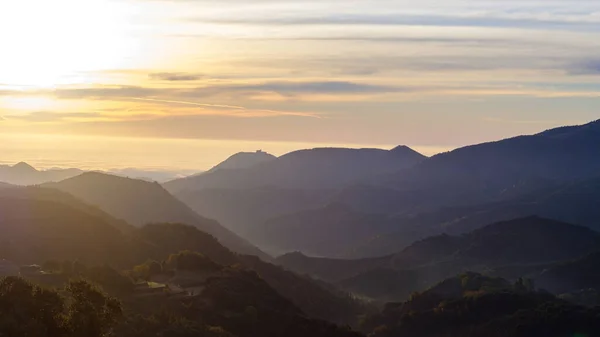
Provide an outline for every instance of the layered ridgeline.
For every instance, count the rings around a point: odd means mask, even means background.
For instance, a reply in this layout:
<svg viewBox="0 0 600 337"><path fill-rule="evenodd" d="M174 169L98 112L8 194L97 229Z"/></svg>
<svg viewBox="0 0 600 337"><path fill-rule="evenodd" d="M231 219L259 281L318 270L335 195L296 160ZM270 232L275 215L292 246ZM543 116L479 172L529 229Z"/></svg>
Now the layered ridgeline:
<svg viewBox="0 0 600 337"><path fill-rule="evenodd" d="M600 169L600 131L600 120L581 126L561 127L530 136L524 136L488 143L470 146L434 156L408 170L400 171L395 174L375 178L372 182L386 188L391 188L412 196L389 211L397 213L411 209L429 210L438 207L446 207L454 205L470 205L510 198L546 187L550 184L558 184L597 177ZM347 195L347 199L359 204L361 200L358 196L354 199ZM396 198L402 198L403 194L398 194Z"/></svg>
<svg viewBox="0 0 600 337"><path fill-rule="evenodd" d="M21 162L12 166L8 165L0 165L0 182L3 182L15 185L34 185L43 183L60 181L80 174L84 171L77 169L60 169L38 170L25 162Z"/></svg>
<svg viewBox="0 0 600 337"><path fill-rule="evenodd" d="M158 184L145 181L126 178L99 173L84 173L84 174L56 183L51 183L44 186L64 191L71 194L92 205L96 206L117 218L122 219L138 227L149 223L170 222L188 224L214 236L227 247L239 253L257 255L267 259L266 255L243 239L220 225L217 221L205 218L196 213L186 205L174 197Z"/></svg>
<svg viewBox="0 0 600 337"><path fill-rule="evenodd" d="M363 246L368 239L393 230L397 223L387 215L371 213L359 212L344 204L332 203L325 206L283 215L275 217L255 226L252 231L248 231L246 235L248 239L275 255L280 255L284 253L299 251L311 256L344 257L350 255L358 247Z"/></svg>
<svg viewBox="0 0 600 337"><path fill-rule="evenodd" d="M198 190L208 188L238 189L271 186L275 186L287 188L318 189L343 186L370 175L395 172L412 166L426 158L422 155L405 146L400 146L392 150L368 149L320 148L296 151L249 167L237 169L219 169L203 174L173 181L164 184L165 188L175 194L184 190Z"/></svg>
<svg viewBox="0 0 600 337"><path fill-rule="evenodd" d="M298 151L242 169L219 169L209 173L167 183L164 186L200 214L219 220L225 226L269 251L277 253L299 251L318 256L357 258L379 256L395 253L415 241L432 235L465 233L486 224L535 214L554 219L593 227L599 223L596 202L600 196L597 189L600 164L599 156L600 122L594 122L586 125L560 128L536 134L471 146L426 158L405 147L388 150L319 149Z"/></svg>
<svg viewBox="0 0 600 337"><path fill-rule="evenodd" d="M508 220L535 214L543 217L585 226L600 231L600 182L600 178L595 177L566 183L553 184L535 191L499 202L489 203L458 207L445 207L434 211L411 215L394 216L388 221L395 225L389 227L390 231L384 235L377 236L357 247L346 255L350 257L381 256L391 254L420 238L438 233L459 234L467 232L477 228L482 224Z"/></svg>
<svg viewBox="0 0 600 337"><path fill-rule="evenodd" d="M59 265L66 261L73 261L85 265L111 265L118 269L128 269L149 260L162 261L171 254L186 251L199 252L219 265L234 266L242 271L254 271L260 274L260 279L281 296L289 301L302 312L305 317L343 323L353 323L362 310L362 305L343 293L265 262L254 256L238 255L223 246L212 236L188 225L157 223L138 228L130 226L99 209L58 190L37 187L0 190L0 230L3 234L0 240L0 260L8 260L18 265L31 264L43 264L47 261L56 261ZM257 294L245 294L252 297Z"/></svg>
<svg viewBox="0 0 600 337"><path fill-rule="evenodd" d="M39 263L52 268L52 273L33 279L52 283L78 276L88 277L109 291L118 291L125 307L126 317L114 330L115 336L132 337L161 333L179 337L194 335L219 336L361 336L356 333L326 322L353 323L363 313L362 328L364 333L374 336L494 336L503 331L511 336L597 334L597 311L577 306L536 289L536 285L565 294L560 297L579 301L585 292L579 287L596 286L589 270L596 262L600 239L596 233L586 228L534 217L493 224L463 236L437 236L417 242L401 252L384 258L349 261L307 258L297 254L278 259L301 260L310 271L285 263L286 267L333 281L356 294L374 298L402 300L408 298L409 292L419 291L406 302L387 304L381 313L374 313L350 297L330 286L295 274L256 258L233 253L212 236L192 226L156 223L137 228L65 192L43 187L14 188L0 189L0 229L3 233L0 257L21 264ZM116 270L128 270L127 276L167 285L174 295L140 289ZM126 190L112 184L113 176L107 181L101 181L117 191L107 191L97 185L88 186L117 199L116 193L127 195ZM437 283L464 270L475 270L512 279L508 281L469 273ZM536 282L527 281L524 276L531 276Z"/></svg>
<svg viewBox="0 0 600 337"><path fill-rule="evenodd" d="M206 173L166 183L164 187L199 213L219 220L227 227L245 235L253 233L256 227L273 217L325 206L339 188L359 182L369 176L390 173L410 167L424 160L424 156L405 146L400 146L392 150L364 149L322 148L297 151L241 169L219 169ZM217 167L229 167L227 161ZM242 158L249 156L241 154Z"/></svg>
<svg viewBox="0 0 600 337"><path fill-rule="evenodd" d="M290 254L277 258L278 263L294 271L336 283L342 288L368 297L385 300L395 299L399 300L404 299L414 291L425 288L451 275L464 271L479 271L512 279L524 276L538 277L539 273L555 264L578 258L595 251L600 251L600 234L587 228L536 217L528 217L490 225L461 236L440 235L416 242L398 253L385 257L369 259L345 260L310 258L298 253ZM545 275L546 280L550 278L551 273ZM580 289L576 287L569 290Z"/></svg>

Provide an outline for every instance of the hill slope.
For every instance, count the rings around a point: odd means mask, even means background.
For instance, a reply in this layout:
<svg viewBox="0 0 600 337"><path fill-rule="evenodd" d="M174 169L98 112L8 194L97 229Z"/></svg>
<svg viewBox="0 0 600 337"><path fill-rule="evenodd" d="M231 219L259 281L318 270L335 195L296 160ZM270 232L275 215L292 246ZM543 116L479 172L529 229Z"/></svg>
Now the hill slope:
<svg viewBox="0 0 600 337"><path fill-rule="evenodd" d="M255 228L253 232L248 234L249 239L265 248L281 254L296 251L300 251L306 254L315 256L334 257L343 256L357 246L382 233L389 231L389 227L393 225L385 215L361 213L355 211L344 205L338 204L331 204L318 209L303 211L270 219L263 224Z"/></svg>
<svg viewBox="0 0 600 337"><path fill-rule="evenodd" d="M402 171L392 176L382 177L379 182L387 186L393 186L399 190L412 191L415 195L414 203L423 203L422 207L432 207L473 204L496 200L533 191L550 183L571 181L578 179L585 179L597 176L600 169L600 131L600 120L585 125L559 128L528 136L524 136L466 147L432 157L407 171Z"/></svg>
<svg viewBox="0 0 600 337"><path fill-rule="evenodd" d="M318 208L325 204L332 193L326 190L314 190L288 189L276 187L265 187L249 189L205 189L193 191L186 190L177 194L177 198L185 203L198 213L214 219L218 219L220 223L237 233L247 238L251 238L259 226L271 218L301 211Z"/></svg>
<svg viewBox="0 0 600 337"><path fill-rule="evenodd" d="M114 224L126 230L126 225L103 212L70 197L59 191L31 187L29 188L17 188L0 191L0 230L2 234L0 248L0 257L23 263L40 263L48 259L66 260L76 258L83 262L110 262L121 264L126 259L121 259L123 252L128 249L129 243L122 233Z"/></svg>
<svg viewBox="0 0 600 337"><path fill-rule="evenodd" d="M365 257L392 254L413 241L427 236L441 233L460 234L468 232L478 228L483 224L509 220L534 214L546 218L586 226L600 232L600 210L597 206L600 202L600 178L594 178L559 184L553 184L525 195L513 197L501 202L479 204L462 207L445 207L437 210L416 215L403 215L394 217L393 222L397 224L390 232L373 239L358 247L353 252L352 257Z"/></svg>
<svg viewBox="0 0 600 337"><path fill-rule="evenodd" d="M499 275L514 275L513 269L521 269L525 271L539 265L547 265L561 261L574 259L600 249L600 234L587 228L535 217L529 217L490 225L462 236L454 236L444 235L432 237L414 243L399 253L387 257L358 260L336 260L304 257L300 259L289 256L278 258L277 262L296 272L309 274L327 281L336 282L349 291L376 298L391 299L403 299L412 292L431 285L446 277L466 270L492 272Z"/></svg>
<svg viewBox="0 0 600 337"><path fill-rule="evenodd" d="M277 157L265 152L261 151L254 152L241 152L233 155L224 161L220 163L207 172L214 172L220 170L233 170L250 168L257 165L271 161L276 159Z"/></svg>
<svg viewBox="0 0 600 337"><path fill-rule="evenodd" d="M237 252L265 257L267 256L262 252L220 225L218 222L202 217L171 195L157 183L143 181L97 173L86 173L60 182L44 185L67 192L101 209L118 218L123 219L134 225L139 226L149 223L172 222L192 225L214 236L226 246Z"/></svg>
<svg viewBox="0 0 600 337"><path fill-rule="evenodd" d="M538 292L525 282L518 282L513 285L504 280L486 277L472 273L467 273L446 280L426 291L416 294L408 301L401 303L389 303L380 314L370 316L365 319L363 327L365 332L374 331L370 336L381 337L421 336L426 337L462 337L547 336L552 337L584 335L591 336L600 334L600 324L597 318L600 310L575 306L544 292Z"/></svg>

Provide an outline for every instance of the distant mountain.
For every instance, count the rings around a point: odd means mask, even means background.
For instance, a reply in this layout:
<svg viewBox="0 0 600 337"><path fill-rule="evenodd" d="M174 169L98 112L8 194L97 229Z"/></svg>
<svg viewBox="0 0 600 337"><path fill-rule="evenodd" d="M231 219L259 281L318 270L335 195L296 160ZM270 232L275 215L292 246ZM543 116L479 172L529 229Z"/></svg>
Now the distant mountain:
<svg viewBox="0 0 600 337"><path fill-rule="evenodd" d="M478 204L460 207L445 207L437 210L416 215L402 215L393 217L393 221L398 225L390 232L372 239L355 249L348 257L364 257L385 255L394 253L418 239L432 235L446 233L455 235L464 233L477 229L483 224L509 220L534 214L542 217L589 227L600 232L600 209L598 205L600 201L600 178L594 178L559 184L551 184L538 190L500 202Z"/></svg>
<svg viewBox="0 0 600 337"><path fill-rule="evenodd" d="M576 258L600 248L600 234L587 228L537 217L529 217L492 224L459 237L446 236L434 237L415 243L393 257L394 268L404 268L447 260L461 260L469 264L475 264L482 263L489 266L516 264L531 264L565 260Z"/></svg>
<svg viewBox="0 0 600 337"><path fill-rule="evenodd" d="M462 236L443 235L429 238L416 242L399 253L386 257L358 260L339 260L290 256L278 258L277 262L294 271L306 274L339 284L346 290L372 297L401 299L414 291L433 284L450 275L467 270L476 271L490 271L500 267L510 271L506 266L527 266L544 265L577 258L600 249L600 234L587 228L536 217L528 217L490 225ZM501 270L494 273L502 275ZM346 279L339 279L342 274Z"/></svg>
<svg viewBox="0 0 600 337"><path fill-rule="evenodd" d="M276 186L284 188L319 189L338 187L349 184L366 176L395 172L412 166L424 160L424 156L405 146L400 146L392 150L368 149L322 148L296 151L266 162L245 169L219 170L196 176L169 182L164 185L166 189L175 194L187 189L196 190L211 188L243 189L270 186Z"/></svg>
<svg viewBox="0 0 600 337"><path fill-rule="evenodd" d="M331 282L336 282L353 277L360 273L372 270L378 268L387 268L391 267L391 258L388 256L378 258L349 260L340 259L320 258L311 257L299 252L293 252L277 257L273 262L300 274L307 275Z"/></svg>
<svg viewBox="0 0 600 337"><path fill-rule="evenodd" d="M115 175L148 181L155 181L161 183L182 177L192 173L192 171L188 170L179 170L157 169L150 169L128 168L122 168L120 169L110 169L105 171L96 171L114 175Z"/></svg>
<svg viewBox="0 0 600 337"><path fill-rule="evenodd" d="M260 256L267 258L265 254L231 232L221 226L218 222L202 217L171 195L157 183L154 183L109 175L100 173L83 173L85 174L56 183L46 184L45 186L58 189L69 193L89 203L98 207L116 217L125 220L133 225L140 226L150 223L172 222L192 225L197 227L201 230L213 235L227 247L237 252Z"/></svg>
<svg viewBox="0 0 600 337"><path fill-rule="evenodd" d="M84 171L77 169L60 169L38 170L26 163L21 162L13 166L3 165L5 166L0 166L0 181L3 182L15 185L21 185L23 186L40 184L48 182L53 182L63 180L80 174Z"/></svg>
<svg viewBox="0 0 600 337"><path fill-rule="evenodd" d="M315 190L293 189L274 187L263 187L248 189L204 189L195 191L186 190L176 195L179 199L190 206L194 211L210 218L218 219L220 223L236 233L246 238L258 237L255 233L261 225L271 218L307 210L315 209L325 206L333 193L331 190Z"/></svg>
<svg viewBox="0 0 600 337"><path fill-rule="evenodd" d="M600 250L583 257L562 263L557 264L544 270L535 280L539 287L555 293L560 294L587 289L600 289Z"/></svg>
<svg viewBox="0 0 600 337"><path fill-rule="evenodd" d="M382 233L388 232L391 225L386 215L372 214L357 212L342 204L330 204L318 209L303 211L270 219L262 225L256 226L252 232L248 234L248 238L259 245L276 253L284 253L296 251L300 251L306 254L315 256L334 257L344 256L355 247Z"/></svg>
<svg viewBox="0 0 600 337"><path fill-rule="evenodd" d="M271 161L276 159L277 157L265 152L259 150L255 152L241 152L233 155L224 161L210 169L208 172L214 172L220 170L234 170L250 168L257 165Z"/></svg>
<svg viewBox="0 0 600 337"><path fill-rule="evenodd" d="M585 125L559 128L528 136L524 136L466 147L434 156L407 170L402 170L393 175L379 177L378 183L386 187L392 187L414 196L409 205L399 205L403 208L417 206L422 209L429 210L445 206L479 204L485 202L497 201L534 191L551 184L591 178L597 176L600 169L600 120ZM400 212L397 206L389 212Z"/></svg>

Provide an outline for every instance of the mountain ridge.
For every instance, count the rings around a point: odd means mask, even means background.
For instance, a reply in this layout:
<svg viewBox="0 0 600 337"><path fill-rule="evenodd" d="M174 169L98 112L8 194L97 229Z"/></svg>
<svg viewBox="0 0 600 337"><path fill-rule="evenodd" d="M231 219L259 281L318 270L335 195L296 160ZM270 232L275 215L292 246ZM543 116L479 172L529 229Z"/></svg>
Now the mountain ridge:
<svg viewBox="0 0 600 337"><path fill-rule="evenodd" d="M167 192L160 184L95 172L90 172L56 183L44 184L44 186L55 188L69 193L93 205L97 206L115 217L123 219L130 223L139 227L148 223L167 222L183 223L195 226L219 239L224 245L237 252L260 256L268 259L268 256L244 240L220 225L217 221L205 218L197 214L187 206Z"/></svg>
<svg viewBox="0 0 600 337"><path fill-rule="evenodd" d="M319 148L294 151L272 160L250 168L227 171L220 170L181 180L175 180L164 184L165 188L175 195L185 189L196 190L208 188L226 188L241 189L274 186L285 188L325 188L339 186L375 173L391 172L414 165L427 157L406 148L402 148L395 151L376 149Z"/></svg>

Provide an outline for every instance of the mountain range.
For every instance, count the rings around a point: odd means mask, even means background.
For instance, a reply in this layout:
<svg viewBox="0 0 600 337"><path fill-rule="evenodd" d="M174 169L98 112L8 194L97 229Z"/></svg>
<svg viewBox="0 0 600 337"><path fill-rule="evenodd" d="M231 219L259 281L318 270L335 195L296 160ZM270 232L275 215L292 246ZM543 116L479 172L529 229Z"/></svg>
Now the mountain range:
<svg viewBox="0 0 600 337"><path fill-rule="evenodd" d="M83 171L79 169L60 169L38 170L23 161L12 166L6 165L0 166L0 181L3 182L15 185L21 185L25 186L30 185L35 185L47 182L54 182L66 179L81 174Z"/></svg>
<svg viewBox="0 0 600 337"><path fill-rule="evenodd" d="M558 128L537 134L470 146L427 158L403 146L389 151L369 150L316 149L295 152L245 169L220 171L167 183L165 187L196 211L219 220L226 226L268 251L275 253L302 251L308 254L327 257L372 257L395 253L417 240L442 233L461 234L493 222L534 215L595 227L598 193L595 188L600 170L600 148L596 145L600 139L600 120L584 125Z"/></svg>
<svg viewBox="0 0 600 337"><path fill-rule="evenodd" d="M232 189L243 189L273 186L284 188L319 189L337 187L352 183L368 175L375 174L392 173L411 166L425 159L424 156L405 146L400 146L391 150L369 149L323 148L296 151L277 158L261 162L256 165L243 165L247 168L218 170L204 174L176 180L164 184L165 188L172 193L176 194L184 190L196 190L209 188Z"/></svg>
<svg viewBox="0 0 600 337"><path fill-rule="evenodd" d="M54 168L42 170L37 169L23 161L14 165L0 165L0 183L6 183L21 186L26 186L37 185L50 182L56 182L80 175L87 171L76 168ZM176 178L182 175L182 171L158 170L149 170L133 168L125 168L121 169L112 169L102 173L104 173L149 181L165 182ZM96 172L103 172L101 171L93 171Z"/></svg>
<svg viewBox="0 0 600 337"><path fill-rule="evenodd" d="M402 145L392 150L358 149L315 149L298 151L277 158L262 152L237 154L209 171L163 184L95 172L82 172L62 180L22 163L6 170L25 173L0 186L0 260L4 264L42 264L45 272L26 277L47 287L64 288L71 278L87 278L123 301L126 324L114 327L115 335L131 337L159 334L180 337L202 335L214 337L293 336L387 337L544 336L598 335L598 310L591 307L600 303L600 254L600 178L600 121L585 125L560 128L537 134L467 147L427 158ZM0 298L5 304L21 298L10 295L11 287L1 287ZM259 249L284 254L274 259ZM4 284L20 284L10 277ZM0 322L0 334L7 325Z"/></svg>

